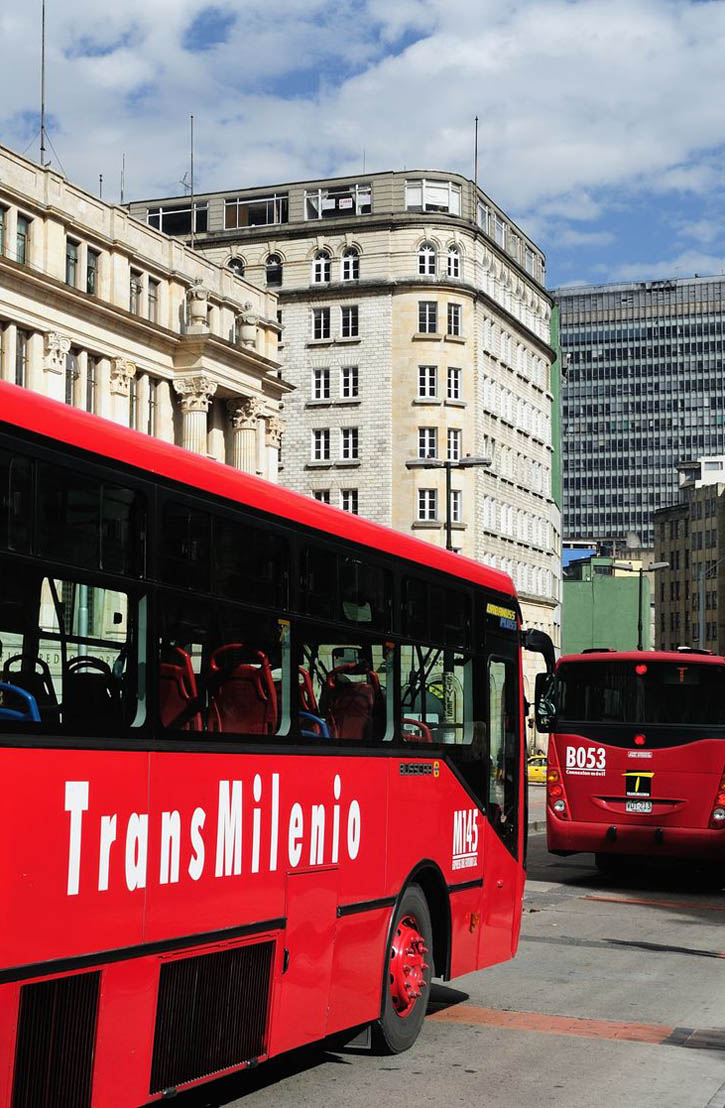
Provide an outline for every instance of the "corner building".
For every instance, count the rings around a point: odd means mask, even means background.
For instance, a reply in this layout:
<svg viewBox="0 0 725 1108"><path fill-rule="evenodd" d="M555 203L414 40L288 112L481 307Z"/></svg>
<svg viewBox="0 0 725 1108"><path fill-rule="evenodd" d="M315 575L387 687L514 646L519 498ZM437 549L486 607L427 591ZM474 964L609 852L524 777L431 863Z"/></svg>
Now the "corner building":
<svg viewBox="0 0 725 1108"><path fill-rule="evenodd" d="M277 298L274 292L258 288L151 227L138 224L125 209L106 203L72 184L53 168L42 167L0 146L0 378L274 481L282 430L279 405L291 386L282 379L277 353Z"/></svg>
<svg viewBox="0 0 725 1108"><path fill-rule="evenodd" d="M725 327L725 277L700 278L564 288L553 293L561 311L561 348L567 367L563 392L563 531L565 540L624 540L629 532L637 532L644 547L654 546L653 512L677 500L677 466L681 461L704 455L721 455L725 449L725 378L723 374L723 331Z"/></svg>
<svg viewBox="0 0 725 1108"><path fill-rule="evenodd" d="M454 174L424 170L382 173L197 195L194 206L194 240L197 251L279 296L280 354L287 379L297 388L284 402L285 433L280 481L288 487L441 545L445 544L446 488L444 470L405 467L410 461L463 459L467 455L492 459L491 468L453 469L449 509L454 547L469 556L507 571L515 579L528 625L543 628L559 643L560 517L553 495L551 300L544 287L544 255L474 183ZM192 212L189 196L132 203L130 213L151 226L190 240Z"/></svg>

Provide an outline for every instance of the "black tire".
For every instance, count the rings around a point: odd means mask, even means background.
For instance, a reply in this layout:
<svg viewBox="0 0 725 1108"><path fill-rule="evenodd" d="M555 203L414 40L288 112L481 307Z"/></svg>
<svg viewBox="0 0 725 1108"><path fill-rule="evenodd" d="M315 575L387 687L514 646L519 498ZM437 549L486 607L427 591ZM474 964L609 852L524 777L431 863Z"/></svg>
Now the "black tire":
<svg viewBox="0 0 725 1108"><path fill-rule="evenodd" d="M376 1053L389 1055L403 1052L411 1047L419 1035L427 1009L433 966L433 936L429 909L424 893L418 885L412 884L404 891L394 918L383 984L382 1017L372 1027L372 1048ZM399 1014L394 1005L389 967L394 951L393 943L401 923L409 918L414 920L426 950L424 959L427 964L423 971L419 997L415 1001L411 1010L404 1017Z"/></svg>

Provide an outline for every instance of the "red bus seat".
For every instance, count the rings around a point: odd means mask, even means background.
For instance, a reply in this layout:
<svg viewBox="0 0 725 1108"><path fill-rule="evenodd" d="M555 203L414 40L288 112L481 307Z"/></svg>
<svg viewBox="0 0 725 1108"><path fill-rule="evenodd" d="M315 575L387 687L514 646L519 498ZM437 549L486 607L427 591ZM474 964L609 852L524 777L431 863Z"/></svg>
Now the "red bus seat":
<svg viewBox="0 0 725 1108"><path fill-rule="evenodd" d="M401 722L402 724L402 739L406 742L418 742L433 743L432 733L427 724L420 720L412 718L404 717Z"/></svg>
<svg viewBox="0 0 725 1108"><path fill-rule="evenodd" d="M359 741L373 737L373 725L382 703L379 680L375 672L358 663L345 663L331 670L326 679L323 701L324 710L332 737ZM365 681L356 681L349 678L364 675Z"/></svg>
<svg viewBox="0 0 725 1108"><path fill-rule="evenodd" d="M159 711L161 722L164 727L193 731L202 731L202 724L196 678L189 653L180 646L169 647L169 657L161 662L159 678Z"/></svg>
<svg viewBox="0 0 725 1108"><path fill-rule="evenodd" d="M277 727L277 694L270 664L266 655L259 651L247 649L243 643L231 643L217 648L210 658L210 702L208 724L210 730L224 732L236 732L258 734L273 734Z"/></svg>

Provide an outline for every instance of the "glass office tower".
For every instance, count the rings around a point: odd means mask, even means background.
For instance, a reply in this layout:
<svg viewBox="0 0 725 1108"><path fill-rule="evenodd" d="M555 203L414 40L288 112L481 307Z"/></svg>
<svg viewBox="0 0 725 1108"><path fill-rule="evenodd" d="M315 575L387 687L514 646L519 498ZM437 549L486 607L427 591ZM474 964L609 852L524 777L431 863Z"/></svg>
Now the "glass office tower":
<svg viewBox="0 0 725 1108"><path fill-rule="evenodd" d="M634 530L645 547L653 545L653 511L678 501L677 464L697 457L725 453L725 378L723 374L723 340L725 277L688 279L563 288L553 293L561 312L561 348L566 368L563 389L563 539L622 540Z"/></svg>

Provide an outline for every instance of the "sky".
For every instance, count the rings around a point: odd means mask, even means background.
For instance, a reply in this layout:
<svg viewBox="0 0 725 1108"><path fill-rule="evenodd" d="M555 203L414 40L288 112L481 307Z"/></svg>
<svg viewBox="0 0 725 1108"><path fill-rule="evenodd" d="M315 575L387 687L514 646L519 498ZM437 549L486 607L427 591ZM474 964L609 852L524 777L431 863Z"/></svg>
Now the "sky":
<svg viewBox="0 0 725 1108"><path fill-rule="evenodd" d="M102 173L104 199L118 202L125 154L125 201L182 194L189 165L189 116L195 115L195 189L209 191L380 170L447 169L474 176L474 118L479 117L478 183L547 254L549 286L722 273L725 264L725 0L364 0L331 3L320 0L124 0L46 0L46 90L51 162L75 182L96 193ZM0 143L38 159L41 0L3 0L0 17Z"/></svg>

